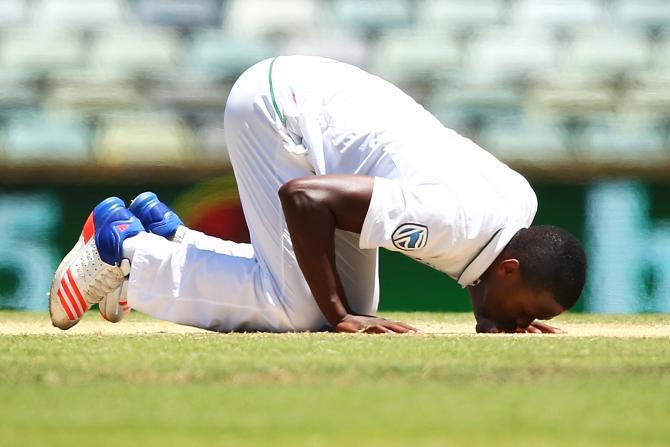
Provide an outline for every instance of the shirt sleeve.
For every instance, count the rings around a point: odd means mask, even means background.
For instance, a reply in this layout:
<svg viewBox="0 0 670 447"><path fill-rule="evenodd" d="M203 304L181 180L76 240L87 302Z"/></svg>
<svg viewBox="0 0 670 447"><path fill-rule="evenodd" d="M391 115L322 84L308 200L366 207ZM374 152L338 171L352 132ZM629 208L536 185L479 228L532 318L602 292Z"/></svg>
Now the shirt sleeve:
<svg viewBox="0 0 670 447"><path fill-rule="evenodd" d="M403 252L414 257L430 256L437 247L443 250L465 234L463 214L459 201L451 191L442 184L429 182L423 183L411 183L375 176L371 201L362 228L359 243L361 249L383 247L390 250Z"/></svg>

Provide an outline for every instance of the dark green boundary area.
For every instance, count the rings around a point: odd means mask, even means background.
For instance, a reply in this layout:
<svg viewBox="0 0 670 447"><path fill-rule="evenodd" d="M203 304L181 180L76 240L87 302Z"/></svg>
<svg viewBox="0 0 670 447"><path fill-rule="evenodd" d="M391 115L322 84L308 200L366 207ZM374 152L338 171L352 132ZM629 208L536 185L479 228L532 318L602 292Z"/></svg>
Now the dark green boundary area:
<svg viewBox="0 0 670 447"><path fill-rule="evenodd" d="M380 259L381 297L380 309L385 310L412 311L470 311L470 305L467 293L446 275L415 262L401 254L381 250ZM55 243L61 255L67 253L81 230L81 226L93 207L106 196L117 195L128 202L140 192L151 189L168 203L172 203L198 186L192 182L161 184L123 181L116 183L101 183L93 185L65 184L61 185L39 184L0 186L0 193L50 193L58 200L63 221L58 230ZM533 185L539 197L539 208L535 223L560 225L581 238L583 231L585 186L576 184L539 183ZM13 291L11 272L0 272L0 289ZM11 307L11 303L0 303L0 307ZM659 187L659 194L664 190Z"/></svg>

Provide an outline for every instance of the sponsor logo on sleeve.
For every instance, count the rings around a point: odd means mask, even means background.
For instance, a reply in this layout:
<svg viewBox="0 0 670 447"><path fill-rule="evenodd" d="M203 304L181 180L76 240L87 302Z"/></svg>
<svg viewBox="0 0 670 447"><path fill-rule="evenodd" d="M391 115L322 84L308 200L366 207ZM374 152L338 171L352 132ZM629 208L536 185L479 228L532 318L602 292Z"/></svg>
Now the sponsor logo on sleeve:
<svg viewBox="0 0 670 447"><path fill-rule="evenodd" d="M392 241L395 247L404 251L411 251L420 249L426 246L428 235L428 228L423 225L412 223L406 223L399 226L392 234Z"/></svg>

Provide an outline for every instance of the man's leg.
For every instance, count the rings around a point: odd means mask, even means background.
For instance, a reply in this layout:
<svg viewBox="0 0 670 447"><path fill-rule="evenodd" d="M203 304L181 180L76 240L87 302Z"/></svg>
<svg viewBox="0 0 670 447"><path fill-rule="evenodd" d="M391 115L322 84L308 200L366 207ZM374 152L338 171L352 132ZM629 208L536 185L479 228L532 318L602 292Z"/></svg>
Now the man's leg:
<svg viewBox="0 0 670 447"><path fill-rule="evenodd" d="M225 133L245 215L249 226L253 249L247 244L237 244L186 231L184 243L180 244L152 235L137 238L125 246L132 255L127 303L133 308L165 320L223 331L245 329L279 331L319 329L325 325L325 321L314 301L295 261L277 193L279 186L292 178L311 174L305 168L295 164L284 147L281 132L267 108L270 104L267 73L268 64L261 63L247 71L238 81L230 95L225 114Z"/></svg>
<svg viewBox="0 0 670 447"><path fill-rule="evenodd" d="M178 215L166 204L159 199L155 193L146 191L134 198L128 208L142 223L146 231L176 242L194 245L199 249L214 251L220 253L251 258L255 255L251 244L241 244L209 236L186 227Z"/></svg>
<svg viewBox="0 0 670 447"><path fill-rule="evenodd" d="M278 194L279 187L294 178L312 175L306 154L296 154L286 149L292 142L274 108L269 90L268 77L270 60L255 65L243 75L233 87L227 103L224 121L225 135L231 162L234 170L245 217L248 223L255 256L262 270L267 271L273 282L275 294L283 305L293 326L298 330L314 330L325 327L327 323L316 303L297 263ZM358 249L358 235L338 231L336 235L337 265L352 309L363 314L376 311L378 296L377 267L377 255L375 250L362 251Z"/></svg>
<svg viewBox="0 0 670 447"><path fill-rule="evenodd" d="M248 243L239 243L214 237L198 231L183 226L177 230L177 237L175 238L180 244L192 245L199 249L211 251L218 253L232 255L239 257L254 258L255 256L253 245Z"/></svg>
<svg viewBox="0 0 670 447"><path fill-rule="evenodd" d="M246 330L289 331L293 329L288 320L281 305L270 295L263 292L268 288L269 278L262 273L255 258L248 256L247 244L237 244L241 256L236 255L235 243L230 243L227 254L200 248L195 244L179 244L150 233L143 233L124 242L124 254L131 259L128 293L128 303L132 308L160 319L222 332Z"/></svg>
<svg viewBox="0 0 670 447"><path fill-rule="evenodd" d="M147 233L142 232L123 245L122 249L125 259L129 259L135 268L131 270L131 280L123 282L122 287L105 296L100 302L99 310L103 318L113 322L120 321L127 314L128 304L136 309L161 319L219 331L242 330L289 330L281 307L276 306L276 301L264 299L264 287L250 244L240 244L211 237L185 227L179 216L151 192L144 192L135 198L125 212L131 212L139 220ZM217 275L210 274L213 268Z"/></svg>
<svg viewBox="0 0 670 447"><path fill-rule="evenodd" d="M360 235L336 229L335 238L336 260L336 267L346 293L348 304L353 312L364 315L376 315L379 301L378 254L378 249L361 250L358 245Z"/></svg>
<svg viewBox="0 0 670 447"><path fill-rule="evenodd" d="M378 269L378 250L362 250L358 248L359 235L343 231L337 229L335 239L337 268L347 295L350 307L354 312L362 314L375 314L378 306L379 292ZM201 232L183 226L177 231L176 240L181 244L190 245L200 250L250 259L254 259L254 250L252 244L238 243L207 235Z"/></svg>
<svg viewBox="0 0 670 447"><path fill-rule="evenodd" d="M335 248L338 272L343 283L352 311L362 314L375 314L377 310L379 293L378 268L378 253L377 249L369 250L360 250L359 245L359 235L341 230L336 230L335 237ZM175 231L174 236L170 236L171 232L165 236L178 243L192 245L199 249L241 257L254 258L255 254L252 244L237 243L211 236L184 226L180 219L165 205L160 202L162 212L157 216L149 217L145 214L142 222L146 228L153 228L155 220L165 221L164 215L169 216L175 216L179 225ZM154 201L159 202L158 198L154 195Z"/></svg>
<svg viewBox="0 0 670 447"><path fill-rule="evenodd" d="M255 255L260 267L272 280L272 293L280 301L296 330L316 330L326 326L326 322L314 300L295 259L278 195L279 187L292 178L311 175L310 171L285 149L287 139L281 121L273 109L268 80L270 61L264 61L247 70L236 82L229 96L224 117L224 133Z"/></svg>

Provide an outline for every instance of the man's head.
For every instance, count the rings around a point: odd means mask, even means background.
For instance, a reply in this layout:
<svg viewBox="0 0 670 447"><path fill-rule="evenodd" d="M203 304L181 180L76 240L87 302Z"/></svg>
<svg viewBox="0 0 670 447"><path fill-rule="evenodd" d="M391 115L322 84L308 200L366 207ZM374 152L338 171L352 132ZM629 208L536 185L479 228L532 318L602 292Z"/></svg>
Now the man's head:
<svg viewBox="0 0 670 447"><path fill-rule="evenodd" d="M490 320L501 330L512 331L519 327L527 327L534 319L549 319L571 308L577 301L583 290L586 274L586 257L580 242L567 231L552 226L538 226L520 230L511 240L503 251L483 275L481 284L477 287L483 295L482 306L482 316Z"/></svg>

